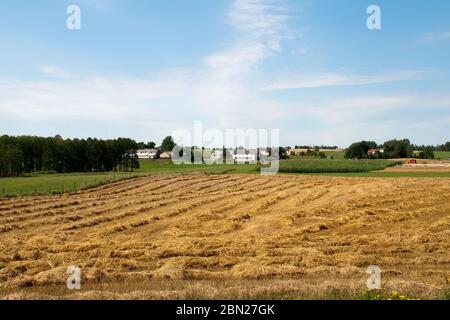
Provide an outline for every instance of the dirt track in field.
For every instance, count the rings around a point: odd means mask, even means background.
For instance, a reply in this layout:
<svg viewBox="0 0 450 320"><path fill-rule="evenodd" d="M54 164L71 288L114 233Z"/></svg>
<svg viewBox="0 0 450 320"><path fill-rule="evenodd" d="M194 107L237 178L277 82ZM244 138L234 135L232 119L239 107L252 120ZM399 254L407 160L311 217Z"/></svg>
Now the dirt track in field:
<svg viewBox="0 0 450 320"><path fill-rule="evenodd" d="M139 178L69 195L0 199L0 289L13 290L26 287L65 286L68 265L80 266L84 283L142 282L163 279L184 280L249 280L266 281L270 279L311 281L317 290L339 285L364 290L367 276L365 272L369 265L380 265L386 285L425 293L446 287L450 278L450 181L446 179L383 179L289 176L262 177L254 175L175 175Z"/></svg>

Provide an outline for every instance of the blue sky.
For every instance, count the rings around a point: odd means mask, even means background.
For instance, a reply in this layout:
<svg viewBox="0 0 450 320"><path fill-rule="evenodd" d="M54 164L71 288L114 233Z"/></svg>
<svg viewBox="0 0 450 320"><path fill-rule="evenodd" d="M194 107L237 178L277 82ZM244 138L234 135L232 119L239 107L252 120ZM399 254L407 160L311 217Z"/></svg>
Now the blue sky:
<svg viewBox="0 0 450 320"><path fill-rule="evenodd" d="M206 128L231 129L239 128L280 129L281 144L329 144L345 146L356 140L371 139L381 143L387 139L407 137L419 144L437 144L450 140L450 2L445 0L426 1L306 0L151 0L70 0L25 1L20 0L0 2L0 134L28 134L50 136L111 138L124 136L146 141L159 141L175 129L192 128L193 121L202 120ZM370 30L366 27L367 7L373 3L381 8L382 30ZM73 3L81 8L81 30L68 30L66 8Z"/></svg>

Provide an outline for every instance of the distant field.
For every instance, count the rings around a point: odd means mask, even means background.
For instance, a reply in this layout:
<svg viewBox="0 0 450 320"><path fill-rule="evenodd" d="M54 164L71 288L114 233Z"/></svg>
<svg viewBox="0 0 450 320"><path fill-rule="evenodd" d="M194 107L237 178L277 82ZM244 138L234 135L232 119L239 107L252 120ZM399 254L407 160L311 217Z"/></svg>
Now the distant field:
<svg viewBox="0 0 450 320"><path fill-rule="evenodd" d="M291 157L291 159L280 161L280 173L314 173L357 172L365 172L382 170L390 166L394 166L401 163L384 160L347 160L334 158L334 160L328 159L322 159L311 157ZM140 171L157 173L164 172L172 173L177 172L197 172L222 174L237 173L259 173L260 165L252 164L221 164L209 165L205 164L197 165L191 164L175 165L169 160L141 160L141 166Z"/></svg>
<svg viewBox="0 0 450 320"><path fill-rule="evenodd" d="M435 152L435 158L437 159L446 160L450 159L450 151L438 151L440 152Z"/></svg>
<svg viewBox="0 0 450 320"><path fill-rule="evenodd" d="M382 170L388 167L400 164L402 162L397 162L382 160L341 160L319 159L306 159L296 158L294 159L280 162L280 173L336 173L359 172L366 172Z"/></svg>
<svg viewBox="0 0 450 320"><path fill-rule="evenodd" d="M255 164L216 164L212 165L202 164L199 165L195 164L186 164L178 165L174 164L171 160L140 160L140 167L139 171L143 172L160 173L179 173L186 172L193 173L191 172L212 173L218 174L233 173L259 173L259 165Z"/></svg>
<svg viewBox="0 0 450 320"><path fill-rule="evenodd" d="M323 152L328 158L336 159L337 160L341 160L345 159L345 153L344 151L326 150L322 150L319 152ZM299 156L295 156L291 155L290 158L291 159L317 159L316 157L308 155Z"/></svg>
<svg viewBox="0 0 450 320"><path fill-rule="evenodd" d="M303 175L320 176L324 176L347 177L353 177L376 178L400 178L404 177L415 178L450 178L450 172L438 172L440 171L435 172L429 171L431 172L404 172L398 171L400 172L384 171L376 171L372 172L358 172L338 173L340 172L332 173L306 173Z"/></svg>
<svg viewBox="0 0 450 320"><path fill-rule="evenodd" d="M126 173L121 173L81 174L62 174L40 175L28 177L0 178L0 196L13 196L38 195L73 192L80 190L94 187L120 180L143 175L143 172Z"/></svg>
<svg viewBox="0 0 450 320"><path fill-rule="evenodd" d="M261 165L251 164L234 164L196 165L190 164L176 165L170 160L140 160L141 168L133 173L103 173L93 174L79 173L69 174L37 175L30 177L0 178L0 197L5 196L43 195L49 194L73 192L98 186L123 179L144 175L196 173L211 174L259 174ZM349 160L339 159L340 156L335 156L334 160L309 157L296 157L280 162L280 174L304 174L351 177L378 177L382 178L409 177L430 177L450 178L450 172L387 172L379 171L396 164L397 162L382 160ZM337 151L332 153L339 154Z"/></svg>
<svg viewBox="0 0 450 320"><path fill-rule="evenodd" d="M327 157L332 157L337 160L341 160L345 159L345 152L343 151L324 151L324 152Z"/></svg>
<svg viewBox="0 0 450 320"><path fill-rule="evenodd" d="M134 172L121 172L97 173L93 174L85 173L57 174L38 174L27 177L0 178L0 197L17 196L55 194L72 192L95 187L117 181L130 178L153 174L180 173L230 174L236 173L243 174L259 174L259 165L227 165L223 164L215 165L176 165L170 160L142 160L140 163L141 168Z"/></svg>

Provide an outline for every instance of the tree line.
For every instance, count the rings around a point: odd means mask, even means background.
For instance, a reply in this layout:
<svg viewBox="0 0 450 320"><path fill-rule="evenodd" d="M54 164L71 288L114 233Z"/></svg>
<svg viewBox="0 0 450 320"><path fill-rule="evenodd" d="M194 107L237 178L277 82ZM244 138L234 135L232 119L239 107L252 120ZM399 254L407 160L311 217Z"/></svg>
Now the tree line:
<svg viewBox="0 0 450 320"><path fill-rule="evenodd" d="M305 150L313 149L317 149L317 148L321 150L335 150L340 148L337 146L331 146L325 145L315 146L299 145L295 145L294 149L307 149Z"/></svg>
<svg viewBox="0 0 450 320"><path fill-rule="evenodd" d="M153 149L157 148L161 153L164 152L171 152L174 148L176 145L174 141L172 136L168 136L163 139L161 146L157 147L156 143L154 142L147 142L149 143L139 142L137 144L137 149Z"/></svg>
<svg viewBox="0 0 450 320"><path fill-rule="evenodd" d="M404 158L411 158L434 159L435 157L434 151L450 151L450 142L436 146L419 146L412 144L407 138L402 140L389 140L380 145L373 141L361 141L353 144L348 148L346 150L345 157L351 159L381 158L381 159ZM369 150L375 150L375 152L369 154Z"/></svg>
<svg viewBox="0 0 450 320"><path fill-rule="evenodd" d="M5 135L0 137L0 176L4 177L9 176L19 176L25 173L46 172L68 173L75 172L131 171L139 167L139 162L136 155L136 150L138 145L134 140L126 138L121 138L112 140L84 139L64 139L59 136L46 138L33 136L9 136Z"/></svg>
<svg viewBox="0 0 450 320"><path fill-rule="evenodd" d="M440 145L435 146L431 145L413 145L413 148L416 150L422 151L426 149L428 149L434 151L450 151L450 141Z"/></svg>

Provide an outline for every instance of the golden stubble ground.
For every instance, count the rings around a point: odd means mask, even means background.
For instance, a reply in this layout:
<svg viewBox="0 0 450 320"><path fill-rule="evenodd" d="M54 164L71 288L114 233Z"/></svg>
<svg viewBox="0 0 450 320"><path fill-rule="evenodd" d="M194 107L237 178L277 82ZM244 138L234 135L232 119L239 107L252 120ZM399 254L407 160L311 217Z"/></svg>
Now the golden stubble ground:
<svg viewBox="0 0 450 320"><path fill-rule="evenodd" d="M378 265L382 270L382 284L385 289L399 291L419 298L433 298L449 288L450 270L450 181L446 179L400 178L396 179L324 177L283 175L268 177L249 175L160 175L115 183L95 189L66 195L0 199L0 299L70 298L81 299L97 298L112 299L255 298L317 298L338 297L342 294L362 292L366 289L366 270L369 265ZM67 266L78 265L82 271L82 289L76 292L66 289Z"/></svg>

